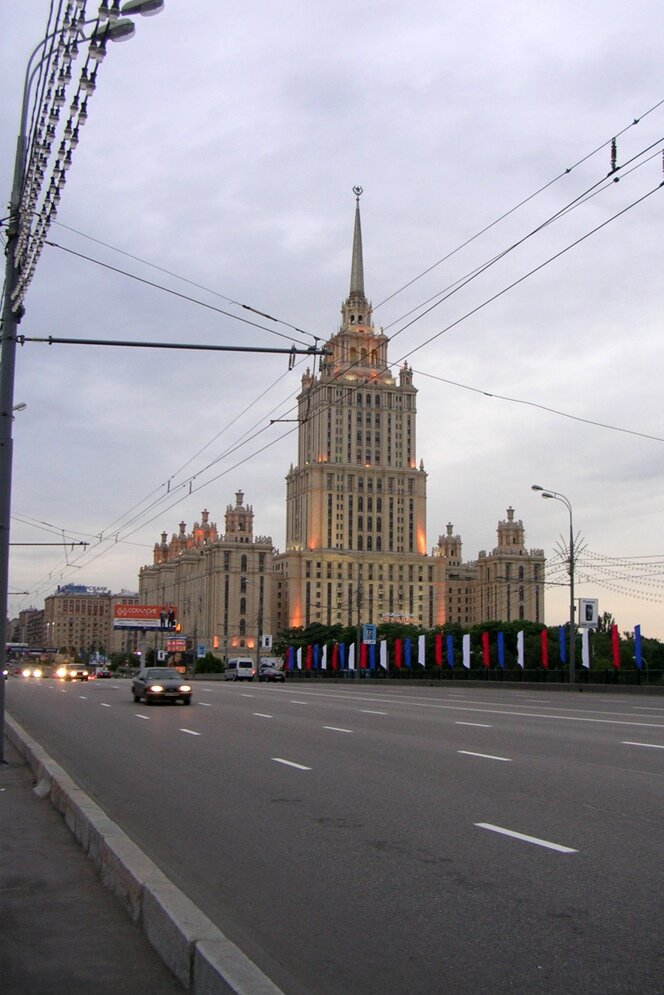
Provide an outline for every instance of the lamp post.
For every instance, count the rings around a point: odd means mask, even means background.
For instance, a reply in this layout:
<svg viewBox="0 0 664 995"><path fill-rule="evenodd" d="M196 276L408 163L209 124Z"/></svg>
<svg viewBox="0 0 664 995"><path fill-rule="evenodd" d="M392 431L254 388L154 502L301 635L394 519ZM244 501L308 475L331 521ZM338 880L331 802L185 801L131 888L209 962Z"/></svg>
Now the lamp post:
<svg viewBox="0 0 664 995"><path fill-rule="evenodd" d="M107 41L118 41L132 36L135 29L133 22L119 14L148 15L157 13L164 7L164 0L130 0L121 7L120 0L102 3L97 17L85 20L85 0L75 0L57 20L57 27L43 38L30 55L26 69L8 217L6 221L6 257L0 357L0 670L4 669L6 656L9 573L9 547L13 450L12 432L17 331L24 312L24 300L50 226L55 217L80 129L87 119L87 100L95 90L98 66L105 55ZM69 111L69 116L57 154L53 151L61 112L72 77L71 69L84 42L88 44L87 55ZM0 681L0 763L4 763L4 728L5 694L4 681ZM46 79L33 108L34 131L29 135L29 113L32 102L32 84L42 73ZM46 174L53 159L49 185L45 190ZM86 37L83 28L95 24L92 33Z"/></svg>
<svg viewBox="0 0 664 995"><path fill-rule="evenodd" d="M532 490L541 492L541 496L546 499L553 499L559 501L565 505L568 511L569 517L569 588L570 592L569 607L569 685L575 685L575 612L574 579L575 564L574 553L573 515L571 502L565 495L543 487L539 485L532 485Z"/></svg>

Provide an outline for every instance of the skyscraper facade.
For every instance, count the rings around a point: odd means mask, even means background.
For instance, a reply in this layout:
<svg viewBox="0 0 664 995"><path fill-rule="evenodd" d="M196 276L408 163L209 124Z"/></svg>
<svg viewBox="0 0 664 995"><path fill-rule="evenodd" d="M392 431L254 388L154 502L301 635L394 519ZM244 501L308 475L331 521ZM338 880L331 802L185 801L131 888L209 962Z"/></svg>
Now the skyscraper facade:
<svg viewBox="0 0 664 995"><path fill-rule="evenodd" d="M543 620L543 551L525 549L523 523L513 523L513 510L508 508L508 522L498 524L499 546L476 563L462 564L460 537L441 536L431 556L427 554L426 523L427 475L416 448L417 395L411 368L404 362L395 377L387 357L388 338L373 322L372 307L365 294L359 187L354 189L356 197L349 294L341 306L341 324L326 344L329 355L322 360L318 371L306 369L298 398L298 454L287 476L285 550L274 558L274 615L277 628L323 624L404 621L430 628L450 620L473 624L481 618L504 617L508 606L515 619ZM530 582L517 585L515 599L506 600L507 558L527 567Z"/></svg>

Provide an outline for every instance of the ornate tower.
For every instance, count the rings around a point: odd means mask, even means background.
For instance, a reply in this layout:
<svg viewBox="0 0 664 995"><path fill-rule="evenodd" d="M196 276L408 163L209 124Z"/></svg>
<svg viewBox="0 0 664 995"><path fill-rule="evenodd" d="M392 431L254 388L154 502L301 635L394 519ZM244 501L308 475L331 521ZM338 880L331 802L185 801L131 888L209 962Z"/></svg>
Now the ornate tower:
<svg viewBox="0 0 664 995"><path fill-rule="evenodd" d="M341 325L326 344L330 354L321 363L319 375L308 369L304 375L298 401L298 460L287 476L286 548L277 568L283 575L279 614L281 625L304 625L317 620L326 624L404 616L428 625L436 622L432 610L432 588L426 572L426 474L416 458L416 394L411 369L405 363L396 381L388 364L386 335L373 325L372 306L365 293L362 239L359 199L363 189L354 187L356 198L349 293L341 307Z"/></svg>

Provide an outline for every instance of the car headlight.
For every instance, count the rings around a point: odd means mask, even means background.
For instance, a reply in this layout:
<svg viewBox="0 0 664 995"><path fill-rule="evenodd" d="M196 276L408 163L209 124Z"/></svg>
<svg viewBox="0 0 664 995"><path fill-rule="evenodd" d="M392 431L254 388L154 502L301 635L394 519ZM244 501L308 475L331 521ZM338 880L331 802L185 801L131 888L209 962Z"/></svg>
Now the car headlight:
<svg viewBox="0 0 664 995"><path fill-rule="evenodd" d="M191 692L191 688L188 684L184 684L179 687L180 692Z"/></svg>
<svg viewBox="0 0 664 995"><path fill-rule="evenodd" d="M27 678L31 676L31 671L28 667L22 671L22 675Z"/></svg>
<svg viewBox="0 0 664 995"><path fill-rule="evenodd" d="M89 671L87 670L85 670L81 673L83 673L83 676L89 676Z"/></svg>
<svg viewBox="0 0 664 995"><path fill-rule="evenodd" d="M36 668L33 672L33 676L37 678L41 678L42 676L42 671L40 668Z"/></svg>
<svg viewBox="0 0 664 995"><path fill-rule="evenodd" d="M156 684L150 686L149 690L154 693L158 693L163 692L164 688L160 685Z"/></svg>
<svg viewBox="0 0 664 995"><path fill-rule="evenodd" d="M57 677L59 678L63 678L67 675L67 671L66 667L60 667L56 672Z"/></svg>

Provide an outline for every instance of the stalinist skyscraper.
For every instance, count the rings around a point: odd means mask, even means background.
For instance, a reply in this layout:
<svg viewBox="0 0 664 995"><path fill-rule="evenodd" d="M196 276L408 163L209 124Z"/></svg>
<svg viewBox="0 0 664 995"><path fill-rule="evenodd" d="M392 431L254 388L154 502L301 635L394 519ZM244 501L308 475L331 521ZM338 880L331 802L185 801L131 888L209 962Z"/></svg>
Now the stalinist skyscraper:
<svg viewBox="0 0 664 995"><path fill-rule="evenodd" d="M395 380L388 363L386 335L373 324L371 304L365 294L359 198L362 190L355 186L356 201L349 294L341 307L341 325L325 346L332 353L321 362L319 374L307 369L298 398L298 457L287 476L286 548L275 560L276 610L279 627L306 625L317 620L324 624L405 620L428 627L444 622L445 599L435 578L435 561L426 555L426 473L416 451L416 393L410 368L404 363Z"/></svg>

